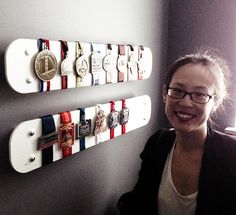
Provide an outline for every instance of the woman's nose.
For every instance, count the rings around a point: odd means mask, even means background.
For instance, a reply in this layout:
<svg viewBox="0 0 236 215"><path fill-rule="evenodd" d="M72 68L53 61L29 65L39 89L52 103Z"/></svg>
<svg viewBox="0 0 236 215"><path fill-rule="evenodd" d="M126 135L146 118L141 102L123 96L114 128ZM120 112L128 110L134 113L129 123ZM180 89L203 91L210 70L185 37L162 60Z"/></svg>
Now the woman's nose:
<svg viewBox="0 0 236 215"><path fill-rule="evenodd" d="M191 98L190 94L186 94L184 98L180 99L179 104L183 105L184 106L193 106L193 102Z"/></svg>

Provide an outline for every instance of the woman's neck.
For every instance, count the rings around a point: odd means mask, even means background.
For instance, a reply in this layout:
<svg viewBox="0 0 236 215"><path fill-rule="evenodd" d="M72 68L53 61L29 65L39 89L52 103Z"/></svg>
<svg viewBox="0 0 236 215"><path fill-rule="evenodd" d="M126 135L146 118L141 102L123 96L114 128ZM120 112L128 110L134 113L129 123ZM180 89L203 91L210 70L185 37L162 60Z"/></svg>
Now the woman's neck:
<svg viewBox="0 0 236 215"><path fill-rule="evenodd" d="M185 132L187 133L176 131L176 148L178 151L187 152L202 151L204 147L207 134L207 127L205 130L190 132Z"/></svg>

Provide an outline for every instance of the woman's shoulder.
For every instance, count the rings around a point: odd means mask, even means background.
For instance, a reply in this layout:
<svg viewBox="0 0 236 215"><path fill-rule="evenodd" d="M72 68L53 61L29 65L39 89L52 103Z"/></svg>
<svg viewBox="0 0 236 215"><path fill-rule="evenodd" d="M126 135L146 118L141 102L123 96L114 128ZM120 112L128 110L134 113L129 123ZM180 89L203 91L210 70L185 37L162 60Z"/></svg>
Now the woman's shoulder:
<svg viewBox="0 0 236 215"><path fill-rule="evenodd" d="M146 144L144 150L147 154L151 153L155 153L156 151L165 150L169 150L169 148L173 145L175 138L175 130L171 128L172 129L162 128L161 128L151 135Z"/></svg>
<svg viewBox="0 0 236 215"><path fill-rule="evenodd" d="M175 130L172 128L162 128L158 129L155 133L154 132L151 136L148 141L152 142L156 142L158 141L159 143L164 141L168 141L168 139L172 139L175 138Z"/></svg>
<svg viewBox="0 0 236 215"><path fill-rule="evenodd" d="M214 153L221 162L231 163L234 165L236 165L236 137L232 135L227 134L219 131L213 130L212 130L209 141L208 145L209 145L208 151Z"/></svg>
<svg viewBox="0 0 236 215"><path fill-rule="evenodd" d="M222 144L226 147L236 147L236 136L224 133L220 131L214 130L213 129L210 133L210 135L214 141L215 142L218 144Z"/></svg>

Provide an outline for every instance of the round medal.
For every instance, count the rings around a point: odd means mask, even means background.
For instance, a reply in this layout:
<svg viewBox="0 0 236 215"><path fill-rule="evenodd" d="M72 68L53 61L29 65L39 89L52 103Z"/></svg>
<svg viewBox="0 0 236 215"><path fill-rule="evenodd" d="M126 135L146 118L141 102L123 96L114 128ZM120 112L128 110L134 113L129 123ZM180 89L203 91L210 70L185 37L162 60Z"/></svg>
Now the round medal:
<svg viewBox="0 0 236 215"><path fill-rule="evenodd" d="M117 69L118 67L119 72L125 73L127 70L127 57L124 55L119 55L117 65Z"/></svg>
<svg viewBox="0 0 236 215"><path fill-rule="evenodd" d="M107 72L111 72L115 71L116 65L116 58L115 56L111 54L107 54L103 59L103 69Z"/></svg>
<svg viewBox="0 0 236 215"><path fill-rule="evenodd" d="M77 58L76 63L76 68L77 74L81 77L83 77L87 74L88 70L88 63L84 57L83 56L79 56L81 57Z"/></svg>
<svg viewBox="0 0 236 215"><path fill-rule="evenodd" d="M35 68L36 75L39 76L37 77L43 81L48 81L52 79L56 74L57 70L57 62L56 58L53 53L48 50L43 50L36 56L34 68Z"/></svg>
<svg viewBox="0 0 236 215"><path fill-rule="evenodd" d="M67 58L66 58L62 61L61 66L61 75L63 76L67 75L71 73L73 69L73 65L71 60Z"/></svg>

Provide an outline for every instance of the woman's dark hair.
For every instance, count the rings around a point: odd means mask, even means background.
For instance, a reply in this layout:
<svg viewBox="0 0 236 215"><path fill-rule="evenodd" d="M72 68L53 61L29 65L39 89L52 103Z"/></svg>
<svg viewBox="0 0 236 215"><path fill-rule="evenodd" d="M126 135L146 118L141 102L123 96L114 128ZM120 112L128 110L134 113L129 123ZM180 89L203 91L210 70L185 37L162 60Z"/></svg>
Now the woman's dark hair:
<svg viewBox="0 0 236 215"><path fill-rule="evenodd" d="M207 67L208 71L211 71L214 77L215 85L215 96L214 96L216 107L218 107L214 109L221 110L222 110L223 106L223 102L224 100L228 100L229 81L230 77L228 64L227 63L224 58L219 55L217 51L210 48L202 48L194 50L194 53L181 57L174 62L167 75L165 83L166 87L169 87L170 84L173 76L178 69L183 66L187 64L199 64L204 66Z"/></svg>

